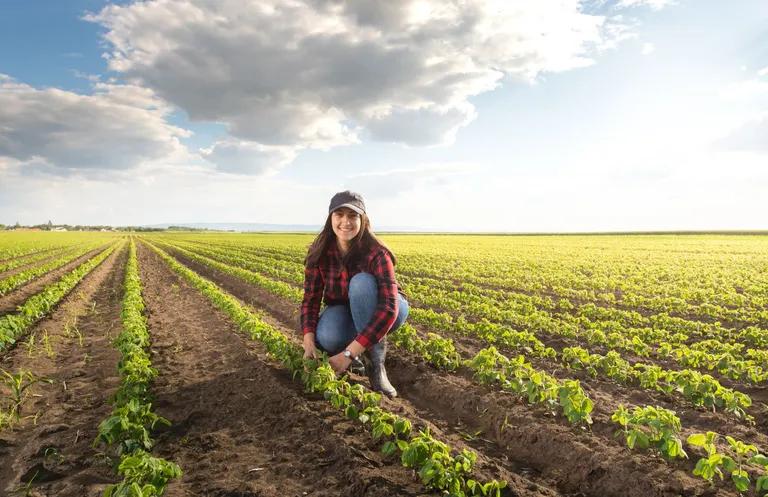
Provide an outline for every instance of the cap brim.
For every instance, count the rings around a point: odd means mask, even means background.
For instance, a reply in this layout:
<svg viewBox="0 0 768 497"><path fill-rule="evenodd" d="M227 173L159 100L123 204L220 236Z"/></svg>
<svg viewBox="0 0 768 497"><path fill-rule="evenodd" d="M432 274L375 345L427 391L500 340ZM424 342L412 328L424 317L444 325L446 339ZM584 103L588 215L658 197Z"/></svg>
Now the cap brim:
<svg viewBox="0 0 768 497"><path fill-rule="evenodd" d="M348 208L356 212L361 215L365 213L364 212L363 210L356 206L351 204L346 203L335 207L333 210L334 211L344 207Z"/></svg>

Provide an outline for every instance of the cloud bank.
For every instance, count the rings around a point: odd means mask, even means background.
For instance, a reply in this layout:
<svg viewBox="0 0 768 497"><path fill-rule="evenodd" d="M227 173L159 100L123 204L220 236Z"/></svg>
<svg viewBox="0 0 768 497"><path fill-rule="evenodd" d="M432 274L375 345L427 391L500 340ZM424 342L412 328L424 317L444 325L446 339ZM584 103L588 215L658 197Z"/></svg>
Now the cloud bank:
<svg viewBox="0 0 768 497"><path fill-rule="evenodd" d="M115 170L132 168L139 164L183 154L184 150L178 139L189 135L188 131L168 124L165 118L171 109L150 90L140 86L96 83L93 95L83 95L54 88L38 89L16 81L9 76L0 74L0 157L26 170L39 170L56 174L68 174L78 171L85 172L108 169Z"/></svg>
<svg viewBox="0 0 768 497"><path fill-rule="evenodd" d="M301 148L327 148L359 142L362 138L420 146L450 143L460 128L475 119L475 109L468 98L495 89L506 78L530 81L545 72L563 71L591 64L596 49L611 46L617 36L625 36L617 20L584 13L579 0L543 0L535 2L511 2L507 0L406 0L349 2L338 0L271 0L245 3L233 0L160 0L109 6L84 18L106 28L109 68L187 112L192 120L225 123L230 137L202 153L225 169L261 171L264 167L222 163L238 150L238 157L255 154L260 164L267 147L284 147L277 158L267 151L266 163L281 163Z"/></svg>

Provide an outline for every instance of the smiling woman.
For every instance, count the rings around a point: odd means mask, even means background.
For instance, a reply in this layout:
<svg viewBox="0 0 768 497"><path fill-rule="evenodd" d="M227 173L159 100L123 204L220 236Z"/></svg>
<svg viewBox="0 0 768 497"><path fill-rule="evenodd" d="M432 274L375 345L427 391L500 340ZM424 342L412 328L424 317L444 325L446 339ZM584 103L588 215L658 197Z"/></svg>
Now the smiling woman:
<svg viewBox="0 0 768 497"><path fill-rule="evenodd" d="M317 357L317 347L331 355L329 361L334 370L340 373L346 370L363 354L372 388L393 398L398 393L388 380L384 364L386 356L386 334L402 325L407 316L409 307L397 284L394 271L396 259L390 250L372 233L362 197L357 193L345 191L336 194L331 200L325 225L310 247L305 262L304 296L301 308L301 324L305 357ZM327 307L320 315L320 306L323 299Z"/></svg>

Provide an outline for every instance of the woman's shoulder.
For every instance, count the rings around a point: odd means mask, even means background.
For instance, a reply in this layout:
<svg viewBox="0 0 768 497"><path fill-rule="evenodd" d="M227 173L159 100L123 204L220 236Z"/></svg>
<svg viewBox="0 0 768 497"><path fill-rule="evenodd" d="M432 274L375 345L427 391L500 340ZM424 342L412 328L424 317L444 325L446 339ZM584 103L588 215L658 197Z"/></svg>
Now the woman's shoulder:
<svg viewBox="0 0 768 497"><path fill-rule="evenodd" d="M394 254L386 247L380 244L374 244L369 248L367 260L371 262L381 257L385 257L393 261L394 261Z"/></svg>

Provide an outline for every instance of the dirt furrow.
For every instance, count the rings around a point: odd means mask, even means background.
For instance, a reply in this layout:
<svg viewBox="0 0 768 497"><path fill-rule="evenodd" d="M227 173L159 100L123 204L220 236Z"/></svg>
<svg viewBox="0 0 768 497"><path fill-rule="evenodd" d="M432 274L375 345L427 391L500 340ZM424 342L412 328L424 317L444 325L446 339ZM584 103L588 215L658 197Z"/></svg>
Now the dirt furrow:
<svg viewBox="0 0 768 497"><path fill-rule="evenodd" d="M68 263L61 267L51 271L31 281L12 291L7 295L0 297L0 316L13 312L29 298L37 293L79 265L105 249L105 245L87 253Z"/></svg>
<svg viewBox="0 0 768 497"><path fill-rule="evenodd" d="M78 497L85 495L98 495L106 484L116 480L108 460L91 445L97 433L98 424L112 411L107 400L119 383L117 371L118 353L110 344L121 328L120 309L123 292L122 285L127 251L123 248L111 255L80 282L50 315L34 326L27 339L2 359L1 368L15 373L23 369L52 380L52 384L38 383L32 387L33 394L24 405L22 415L27 416L14 429L0 432L0 494L13 492L23 488L31 480L31 489L37 493L23 495Z"/></svg>

